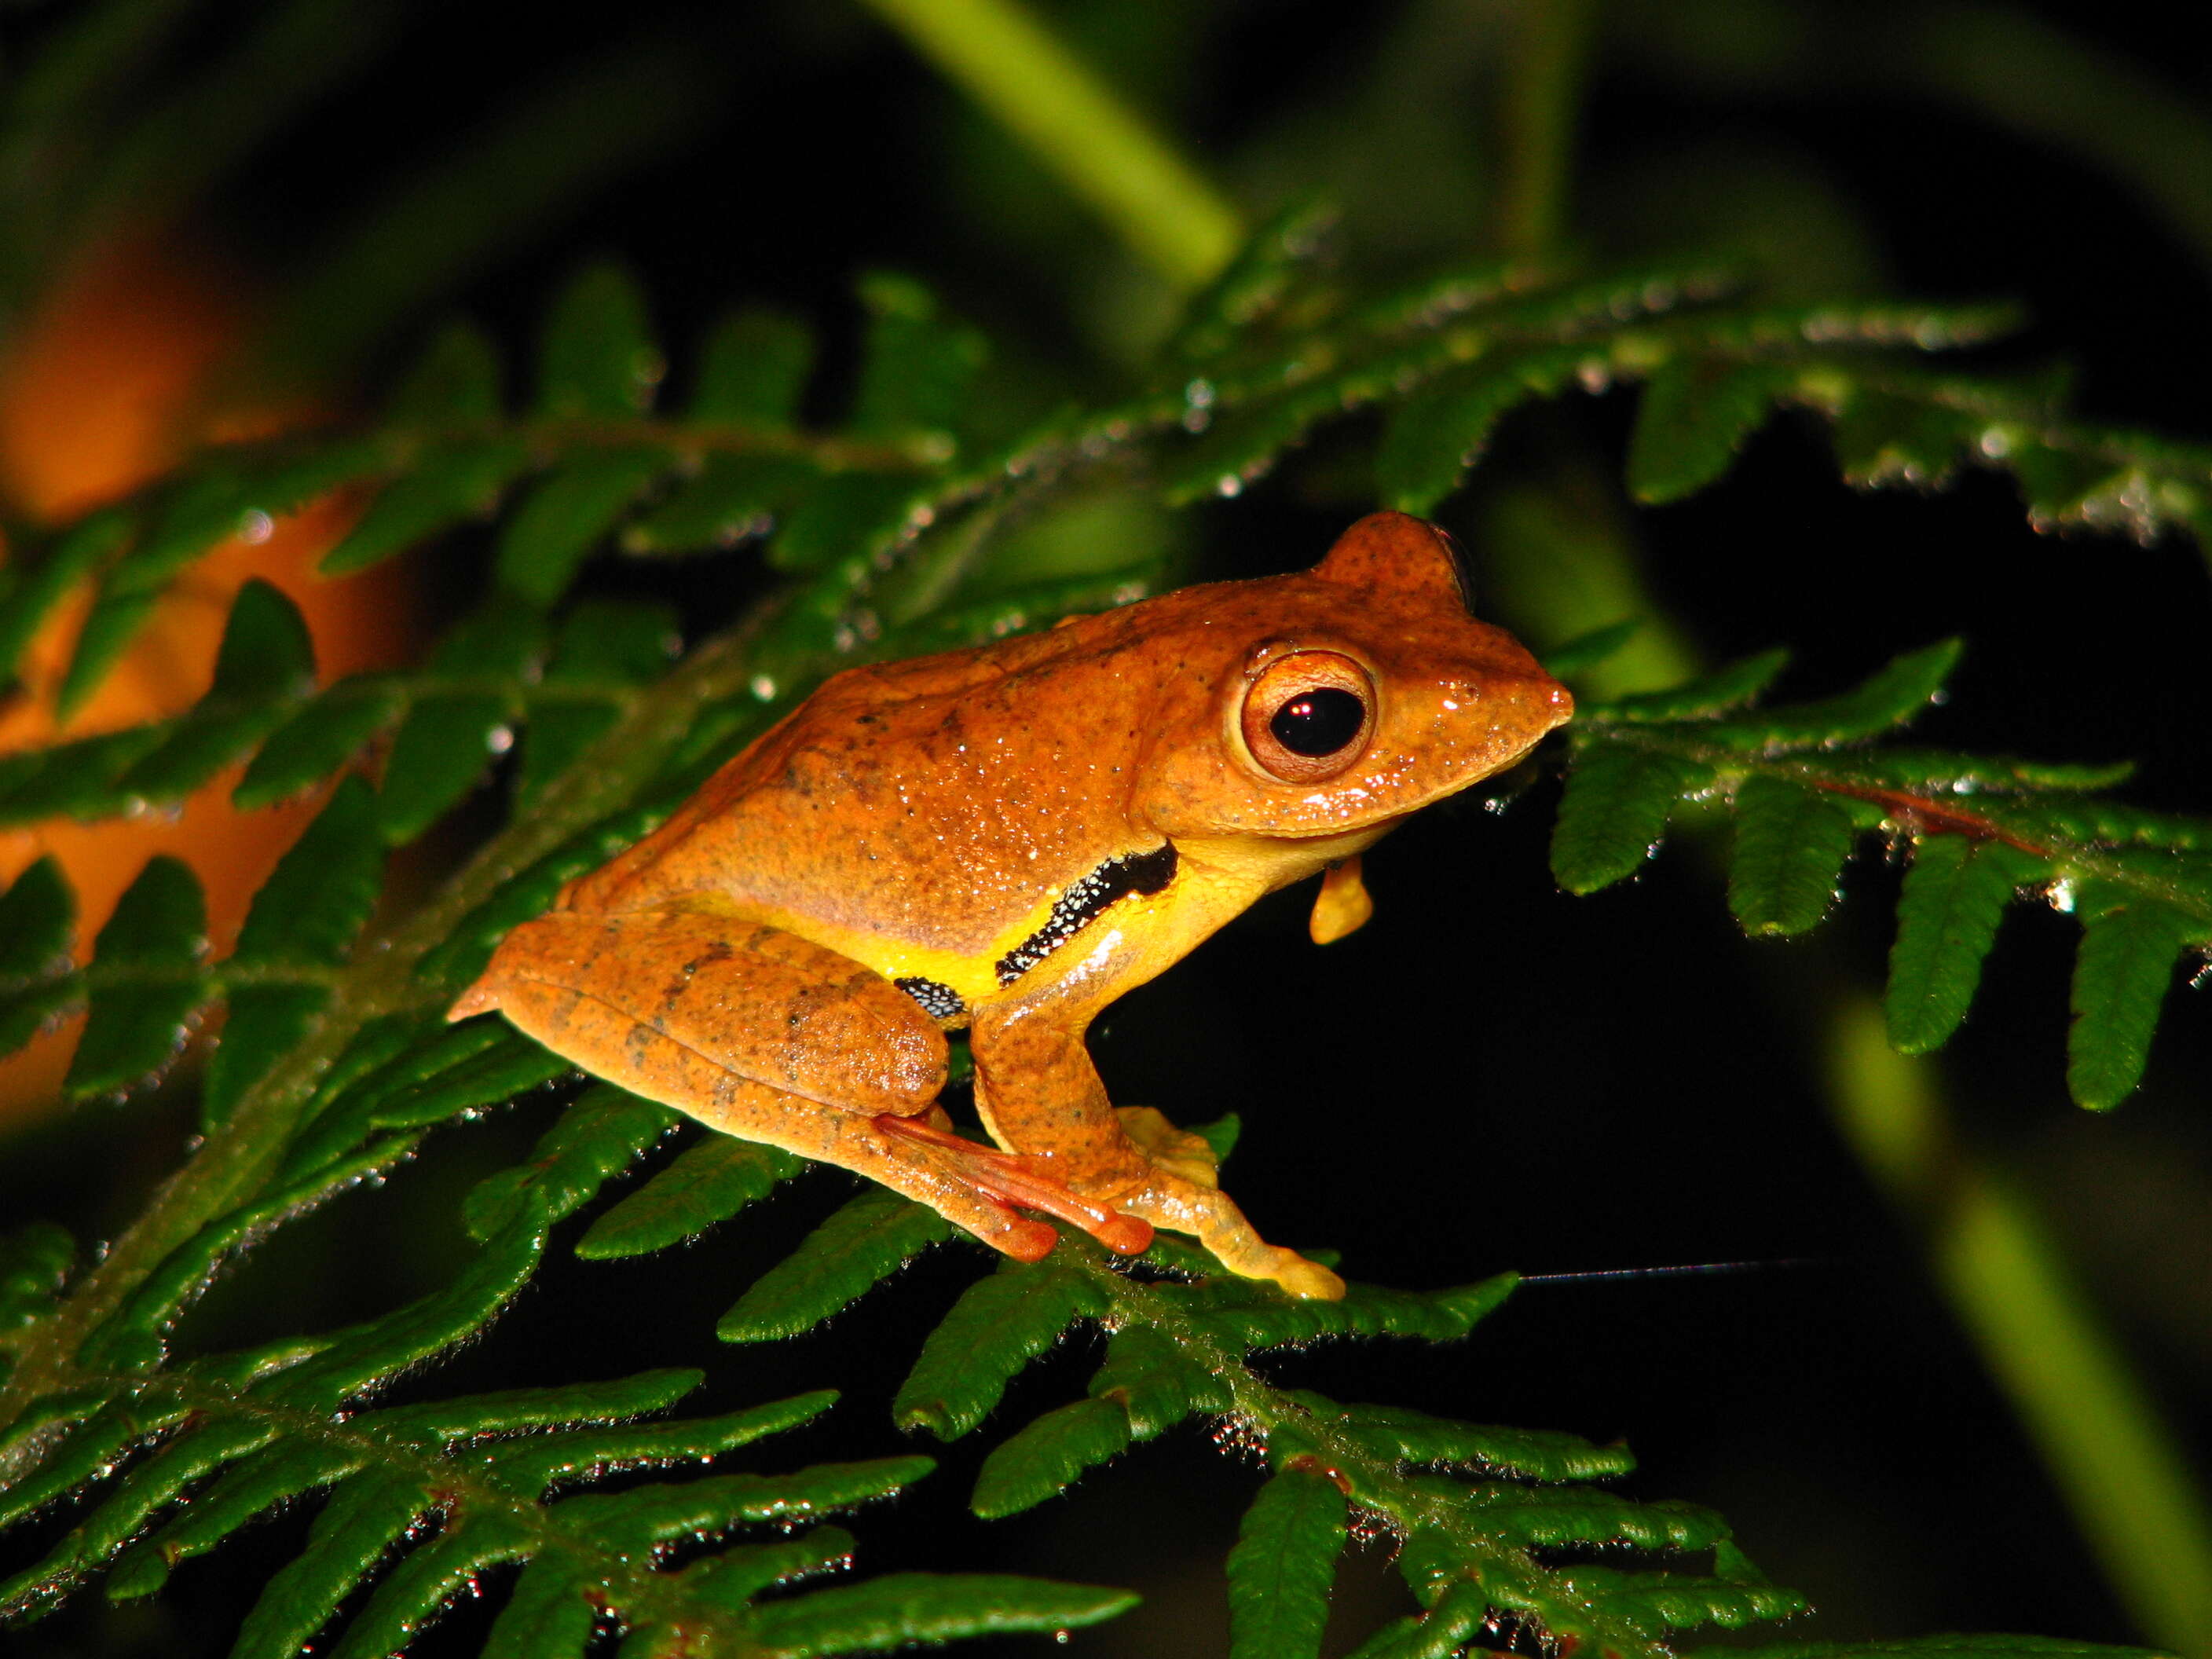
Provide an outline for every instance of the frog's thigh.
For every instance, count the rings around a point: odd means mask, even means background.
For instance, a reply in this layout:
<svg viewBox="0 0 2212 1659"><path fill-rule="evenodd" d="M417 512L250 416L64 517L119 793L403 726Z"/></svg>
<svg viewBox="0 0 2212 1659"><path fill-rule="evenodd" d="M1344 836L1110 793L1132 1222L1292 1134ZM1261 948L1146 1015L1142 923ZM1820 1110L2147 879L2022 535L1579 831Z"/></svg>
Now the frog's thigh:
<svg viewBox="0 0 2212 1659"><path fill-rule="evenodd" d="M1127 1132L1131 1127L1154 1150L1169 1152L1168 1164L1188 1165L1182 1136L1157 1113L1131 1120L1113 1109L1078 1032L988 1009L979 1012L971 1030L979 1107L994 1138L1008 1150L1037 1156L1075 1193L1165 1229L1196 1236L1230 1270L1247 1277L1272 1280L1294 1295L1334 1299L1344 1295L1344 1283L1334 1272L1261 1238L1231 1200L1208 1182L1166 1166Z"/></svg>
<svg viewBox="0 0 2212 1659"><path fill-rule="evenodd" d="M730 1076L850 1113L910 1115L926 1109L944 1084L948 1053L942 1032L910 998L872 970L827 948L775 928L698 912L665 909L604 916L556 910L513 930L477 987L455 1013L499 1006L520 1028L589 1070L716 1124L714 1076Z"/></svg>
<svg viewBox="0 0 2212 1659"><path fill-rule="evenodd" d="M696 912L660 911L602 917L556 910L513 931L482 978L453 1010L457 1018L496 1007L522 1030L605 1079L734 1135L845 1167L923 1203L1007 1253L1031 1260L1049 1249L1056 1235L958 1180L909 1141L878 1127L877 1115L912 1116L927 1110L945 1079L946 1046L942 1032L903 992L850 959L782 931Z"/></svg>

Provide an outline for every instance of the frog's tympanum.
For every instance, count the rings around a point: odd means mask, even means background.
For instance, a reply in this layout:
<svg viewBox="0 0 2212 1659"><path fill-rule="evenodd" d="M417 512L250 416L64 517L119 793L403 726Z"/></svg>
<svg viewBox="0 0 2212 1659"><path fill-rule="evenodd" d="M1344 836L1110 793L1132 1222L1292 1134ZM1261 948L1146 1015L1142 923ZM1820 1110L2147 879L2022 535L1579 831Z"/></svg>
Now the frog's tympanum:
<svg viewBox="0 0 2212 1659"><path fill-rule="evenodd" d="M1188 588L1002 643L842 673L724 768L654 835L565 889L550 912L514 930L452 1017L493 1010L586 1070L734 1135L844 1166L919 1200L1012 1257L1042 1257L1057 1233L1030 1212L1073 1224L1117 1252L1141 1252L1157 1226L1194 1235L1229 1268L1310 1297L1341 1295L1336 1274L1261 1237L1222 1191L1206 1145L1148 1108L1114 1109L1084 1047L1091 1021L1120 994L1153 978L1267 892L1320 875L1310 932L1324 944L1358 927L1369 913L1358 856L1408 813L1498 772L1570 715L1571 698L1510 636L1471 617L1449 541L1418 519L1382 512L1353 525L1312 571ZM971 1032L976 1109L998 1150L955 1135L936 1098L947 1077L947 1030Z"/></svg>

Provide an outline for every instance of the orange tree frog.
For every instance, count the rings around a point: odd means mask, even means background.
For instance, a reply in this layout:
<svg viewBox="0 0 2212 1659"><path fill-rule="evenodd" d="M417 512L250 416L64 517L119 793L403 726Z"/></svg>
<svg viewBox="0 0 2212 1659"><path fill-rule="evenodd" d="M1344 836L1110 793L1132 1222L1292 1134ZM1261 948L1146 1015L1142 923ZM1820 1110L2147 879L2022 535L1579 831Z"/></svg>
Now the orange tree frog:
<svg viewBox="0 0 2212 1659"><path fill-rule="evenodd" d="M1085 1030L1109 1002L1159 974L1265 893L1322 874L1310 931L1325 944L1366 919L1358 855L1407 814L1508 766L1571 714L1571 697L1509 635L1472 617L1449 541L1419 519L1382 512L1356 523L1309 572L1191 587L1006 642L840 674L722 769L655 834L564 889L550 912L512 931L451 1017L499 1009L520 1029L590 1072L730 1133L854 1170L925 1204L1012 1257L1041 1258L1058 1235L1030 1211L1078 1225L1117 1252L1142 1251L1156 1226L1194 1235L1230 1269L1310 1297L1342 1295L1336 1274L1261 1237L1218 1185L1206 1146L1149 1109L1114 1109L1085 1048ZM970 1030L976 1108L996 1149L955 1135L937 1097L947 1077L947 1030Z"/></svg>

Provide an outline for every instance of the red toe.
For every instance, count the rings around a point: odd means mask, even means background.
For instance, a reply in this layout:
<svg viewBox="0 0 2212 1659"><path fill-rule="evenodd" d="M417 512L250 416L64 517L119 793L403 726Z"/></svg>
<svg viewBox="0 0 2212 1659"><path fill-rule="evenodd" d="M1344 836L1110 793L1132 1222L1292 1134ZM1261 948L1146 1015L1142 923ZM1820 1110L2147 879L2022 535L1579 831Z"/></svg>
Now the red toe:
<svg viewBox="0 0 2212 1659"><path fill-rule="evenodd" d="M1150 1249L1154 1237L1154 1229L1149 1222L1123 1212L1109 1211L1105 1224L1093 1231L1093 1236L1109 1249L1121 1255L1139 1255Z"/></svg>
<svg viewBox="0 0 2212 1659"><path fill-rule="evenodd" d="M976 1192L1002 1206L1033 1211L1060 1219L1085 1231L1109 1249L1121 1254L1138 1254L1150 1248L1154 1231L1149 1223L1083 1199L1041 1167L1040 1160L978 1144L915 1119L882 1114L873 1120L879 1130L929 1149L945 1167ZM1058 1234L1042 1223L1029 1223L1046 1241L1030 1255L1010 1241L1000 1246L1018 1259L1032 1261L1046 1254Z"/></svg>

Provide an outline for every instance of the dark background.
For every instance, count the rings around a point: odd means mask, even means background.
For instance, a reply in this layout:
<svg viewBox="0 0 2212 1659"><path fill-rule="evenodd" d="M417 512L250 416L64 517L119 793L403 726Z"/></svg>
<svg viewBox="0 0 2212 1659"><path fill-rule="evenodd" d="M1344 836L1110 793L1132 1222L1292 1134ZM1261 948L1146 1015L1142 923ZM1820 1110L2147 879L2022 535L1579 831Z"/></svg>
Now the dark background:
<svg viewBox="0 0 2212 1659"><path fill-rule="evenodd" d="M1746 944L1724 911L1713 842L1672 845L1638 882L1587 900L1557 893L1544 865L1553 786L1540 783L1499 816L1467 802L1427 814L1368 858L1376 921L1327 951L1304 942L1303 894L1279 896L1106 1017L1092 1043L1116 1100L1246 1122L1229 1184L1268 1237L1341 1248L1353 1276L1393 1285L1704 1262L1770 1264L1715 1275L1530 1285L1463 1346L1285 1355L1270 1374L1333 1394L1631 1441L1644 1463L1631 1490L1718 1506L1762 1567L1816 1600L1819 1638L1987 1628L2130 1640L2046 1476L1929 1281L1914 1231L1875 1191L1830 1125L1810 1045L1837 986L1878 988L1899 872L1870 854L1852 866L1845 905L1812 940ZM438 315L465 311L521 354L550 295L585 258L613 253L641 274L676 362L726 303L767 300L818 323L830 344L817 413L834 414L857 322L851 279L879 266L920 275L1000 343L988 384L1015 410L1126 371L1160 294L1105 234L872 15L837 3L690 9L647 2L562 21L480 5L372 9L385 32L313 103L174 207L174 222L264 306L268 360L329 389L373 386ZM2202 430L2210 248L2104 156L1976 103L1923 49L1934 7L1653 4L1611 9L1594 54L1572 231L1599 258L1708 242L1762 251L1780 289L2020 298L2037 320L1994 364L2071 361L2087 415L2183 433ZM1650 581L1678 624L1716 658L1787 643L1792 695L1837 690L1899 651L1962 633L1970 653L1927 741L2069 759L2141 758L2133 799L2181 811L2212 808L2206 565L2190 544L2033 536L2006 480L1974 475L1937 497L1844 489L1815 427L1793 417L1757 440L1723 488L1634 520ZM1481 245L1495 7L1179 3L1039 6L1254 213L1309 183L1340 193L1346 270L1380 277ZM2212 1032L2202 995L2175 989L2144 1090L2108 1117L2075 1109L2063 1087L2070 920L2022 908L2008 921L1973 1018L1942 1057L1964 1137L2023 1182L2197 1458L2212 1468L2212 1127L2203 1102ZM899 1449L884 1408L919 1339L975 1263L945 1250L823 1334L761 1352L716 1350L708 1332L747 1279L843 1195L844 1177L819 1173L689 1251L619 1265L556 1264L489 1336L419 1388L443 1391L707 1363L702 1410L861 1376L830 1423L763 1453L765 1467ZM966 1482L994 1432L1066 1396L1085 1373L1063 1358L1021 1381L1001 1414L908 1499L860 1522L864 1569L988 1565L1137 1587L1145 1607L1072 1644L1097 1655L1223 1651L1221 1562L1255 1474L1180 1432L1090 1478L1074 1497L1004 1524L965 1516ZM639 152L494 239L437 226L462 252L380 314L320 334L299 301L370 207L438 171L500 112L636 52L648 99L604 106L607 147ZM443 1139L383 1191L334 1206L217 1290L197 1319L210 1341L363 1316L438 1283L462 1243L452 1203L550 1121L539 1103ZM184 1132L189 1090L48 1125L0 1152L0 1212L115 1225ZM222 1652L251 1583L298 1547L301 1514L180 1575L163 1609L86 1607L14 1638L25 1655ZM1317 455L1189 526L1188 575L1249 574L1308 563L1359 509ZM2157 96L2201 109L2202 89L2144 9L2051 4L1979 15L2055 30ZM1499 444L1500 470L1567 454L1618 468L1632 404L1621 393L1520 422ZM1379 1546L1348 1556L1340 1582L1345 1645L1408 1602ZM728 614L753 580L726 561L666 576L595 569L610 589L667 580L702 626ZM152 73L184 81L253 15L229 7ZM1480 489L1442 513L1482 563L1487 498ZM479 546L442 550L432 585L465 596ZM422 1647L465 1651L497 1595ZM66 7L10 20L28 54Z"/></svg>

